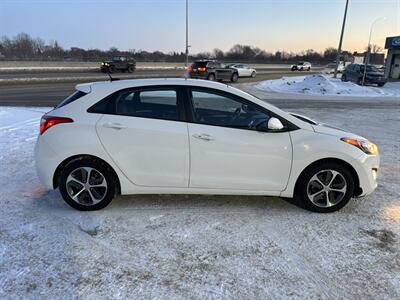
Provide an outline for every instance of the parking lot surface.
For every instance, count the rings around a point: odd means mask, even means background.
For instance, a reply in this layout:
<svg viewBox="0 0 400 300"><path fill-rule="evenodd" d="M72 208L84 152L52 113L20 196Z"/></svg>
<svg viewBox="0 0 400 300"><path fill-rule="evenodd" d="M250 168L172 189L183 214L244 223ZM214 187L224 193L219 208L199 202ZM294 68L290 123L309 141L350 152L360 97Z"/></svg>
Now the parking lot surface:
<svg viewBox="0 0 400 300"><path fill-rule="evenodd" d="M381 156L378 188L373 194L361 199L354 199L341 211L330 214L318 214L307 212L282 199L267 197L173 195L147 195L118 197L108 208L95 212L78 212L65 205L58 191L44 191L36 177L32 153L41 114L50 108L21 107L17 108L0 108L0 115L8 124L0 124L0 236L0 298L166 298L182 299L227 298L264 298L285 299L289 298L326 299L348 298L395 299L400 297L400 173L399 106L390 99L370 105L361 98L349 98L347 102L314 98L302 99L294 105L291 96L259 92L258 96L272 100L276 105L367 137L378 145ZM254 91L252 86L240 86L245 89Z"/></svg>

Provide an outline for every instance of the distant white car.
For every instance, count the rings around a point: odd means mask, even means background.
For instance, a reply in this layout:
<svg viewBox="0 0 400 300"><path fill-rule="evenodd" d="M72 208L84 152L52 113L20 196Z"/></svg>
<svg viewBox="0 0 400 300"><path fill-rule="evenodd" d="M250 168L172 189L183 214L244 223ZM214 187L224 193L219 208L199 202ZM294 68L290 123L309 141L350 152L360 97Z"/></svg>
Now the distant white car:
<svg viewBox="0 0 400 300"><path fill-rule="evenodd" d="M201 194L260 195L292 197L304 208L318 212L331 212L340 209L352 198L371 193L377 186L376 178L379 165L379 155L376 146L364 138L345 131L317 123L306 117L285 112L253 96L226 84L200 80L172 79L148 79L93 83L77 85L75 92L42 118L35 153L37 172L44 186L49 189L58 188L65 201L74 208L81 210L94 210L103 208L109 204L116 194Z"/></svg>
<svg viewBox="0 0 400 300"><path fill-rule="evenodd" d="M298 62L298 63L291 66L291 70L294 71L310 71L311 69L311 63L309 62Z"/></svg>
<svg viewBox="0 0 400 300"><path fill-rule="evenodd" d="M241 64L233 64L228 67L238 70L239 77L255 77L257 72L256 71L255 69L248 66L249 65Z"/></svg>

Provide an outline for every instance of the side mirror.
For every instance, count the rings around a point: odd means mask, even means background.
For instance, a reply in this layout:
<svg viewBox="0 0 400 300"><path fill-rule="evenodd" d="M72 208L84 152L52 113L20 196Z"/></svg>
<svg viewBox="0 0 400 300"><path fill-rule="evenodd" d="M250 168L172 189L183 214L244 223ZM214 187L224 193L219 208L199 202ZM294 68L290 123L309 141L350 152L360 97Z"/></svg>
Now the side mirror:
<svg viewBox="0 0 400 300"><path fill-rule="evenodd" d="M275 131L282 130L284 127L282 123L278 118L272 117L268 120L268 122L267 126L268 130Z"/></svg>

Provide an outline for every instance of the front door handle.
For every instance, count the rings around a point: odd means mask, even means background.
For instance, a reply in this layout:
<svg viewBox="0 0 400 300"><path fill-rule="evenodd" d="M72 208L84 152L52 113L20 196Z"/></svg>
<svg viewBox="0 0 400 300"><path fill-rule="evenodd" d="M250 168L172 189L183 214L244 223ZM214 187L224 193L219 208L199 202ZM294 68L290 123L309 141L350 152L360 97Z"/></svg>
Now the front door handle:
<svg viewBox="0 0 400 300"><path fill-rule="evenodd" d="M117 130L125 129L128 127L119 123L107 122L109 123L105 123L104 122L103 127L108 128L116 129Z"/></svg>
<svg viewBox="0 0 400 300"><path fill-rule="evenodd" d="M210 135L206 134L194 134L193 137L197 139L200 139L206 141L210 141L214 140Z"/></svg>

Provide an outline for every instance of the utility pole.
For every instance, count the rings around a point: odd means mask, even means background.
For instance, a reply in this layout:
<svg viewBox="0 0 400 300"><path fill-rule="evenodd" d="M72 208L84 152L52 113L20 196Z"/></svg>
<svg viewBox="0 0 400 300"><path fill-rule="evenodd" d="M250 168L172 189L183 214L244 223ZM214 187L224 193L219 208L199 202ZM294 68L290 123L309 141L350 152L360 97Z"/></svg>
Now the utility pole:
<svg viewBox="0 0 400 300"><path fill-rule="evenodd" d="M365 84L365 80L367 68L367 64L368 65L370 60L371 46L371 40L374 24L381 20L386 20L386 17L379 17L372 22L370 29L370 31L368 43L366 55L364 59L364 69L362 82L362 86L366 85Z"/></svg>
<svg viewBox="0 0 400 300"><path fill-rule="evenodd" d="M340 58L342 49L342 45L344 33L346 20L347 16L347 12L349 0L346 0L345 10L344 15L342 27L339 44L337 56L335 69L334 74L334 78L338 77L337 76L338 68L340 62Z"/></svg>
<svg viewBox="0 0 400 300"><path fill-rule="evenodd" d="M188 0L186 0L186 45L185 56L186 54L185 66L186 72L188 67L189 61L189 48L188 33Z"/></svg>

